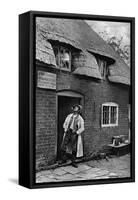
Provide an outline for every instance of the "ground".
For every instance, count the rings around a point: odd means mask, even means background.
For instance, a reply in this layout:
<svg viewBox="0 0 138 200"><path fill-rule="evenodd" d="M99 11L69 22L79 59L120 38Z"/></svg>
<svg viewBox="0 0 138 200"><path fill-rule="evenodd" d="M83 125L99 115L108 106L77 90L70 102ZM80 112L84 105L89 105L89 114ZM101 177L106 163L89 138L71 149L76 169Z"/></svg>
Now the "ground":
<svg viewBox="0 0 138 200"><path fill-rule="evenodd" d="M36 173L36 183L50 182L69 181L75 180L102 179L117 178L130 177L130 155L128 154L123 156L110 158L109 157L108 161L104 159L98 161L94 160L89 161L81 163L78 164L78 168L75 168L70 165L62 167L57 167L59 168L47 170Z"/></svg>

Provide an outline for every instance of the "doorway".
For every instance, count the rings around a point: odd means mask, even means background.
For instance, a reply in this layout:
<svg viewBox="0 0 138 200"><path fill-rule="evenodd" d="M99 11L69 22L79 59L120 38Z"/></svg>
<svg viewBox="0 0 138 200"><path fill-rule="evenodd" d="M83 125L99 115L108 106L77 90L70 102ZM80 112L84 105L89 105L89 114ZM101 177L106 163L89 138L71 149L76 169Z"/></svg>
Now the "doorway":
<svg viewBox="0 0 138 200"><path fill-rule="evenodd" d="M75 104L82 104L82 99L79 95L78 97L64 96L59 95L58 98L58 116L57 123L58 121L57 128L58 132L57 137L57 159L58 161L61 157L61 153L60 155L61 151L61 145L64 133L63 124L67 116L67 115L71 113L71 107Z"/></svg>

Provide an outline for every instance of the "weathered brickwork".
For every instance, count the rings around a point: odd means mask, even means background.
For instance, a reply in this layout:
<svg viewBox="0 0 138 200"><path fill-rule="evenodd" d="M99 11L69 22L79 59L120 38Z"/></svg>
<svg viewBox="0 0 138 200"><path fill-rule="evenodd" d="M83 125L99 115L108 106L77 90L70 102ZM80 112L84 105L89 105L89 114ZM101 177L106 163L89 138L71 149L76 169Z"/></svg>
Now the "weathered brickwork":
<svg viewBox="0 0 138 200"><path fill-rule="evenodd" d="M84 148L85 154L88 154L93 152L102 148L102 146L106 145L111 142L111 140L112 136L119 135L128 135L128 112L129 94L128 90L129 89L124 86L116 84L113 84L107 81L99 81L99 82L91 78L82 77L62 72L58 73L58 78L57 85L59 89L62 88L62 85L70 85L70 90L74 90L74 91L82 93L84 96L84 117L85 121L84 144ZM105 128L101 127L101 107L104 102L113 102L118 104L119 106L119 115L118 126L116 127L109 127Z"/></svg>
<svg viewBox="0 0 138 200"><path fill-rule="evenodd" d="M78 92L84 95L83 115L85 122L85 132L83 133L84 145L84 154L87 155L99 150L105 145L111 142L112 136L119 135L128 135L128 114L129 94L128 87L120 84L113 84L107 80L101 81L97 81L96 79L80 76L74 75L70 72L58 71L56 72L57 76L57 90L49 90L41 89L37 88L36 93L36 158L39 163L47 159L48 162L55 161L56 157L57 142L56 107L57 109L56 98L56 92L64 90L64 89ZM119 108L119 113L118 126L114 127L107 127L105 128L101 127L101 105L106 102L113 102L118 104Z"/></svg>
<svg viewBox="0 0 138 200"><path fill-rule="evenodd" d="M36 91L36 158L37 164L41 164L41 162L51 163L55 161L56 141L56 93L52 91L48 90L41 89L37 88Z"/></svg>

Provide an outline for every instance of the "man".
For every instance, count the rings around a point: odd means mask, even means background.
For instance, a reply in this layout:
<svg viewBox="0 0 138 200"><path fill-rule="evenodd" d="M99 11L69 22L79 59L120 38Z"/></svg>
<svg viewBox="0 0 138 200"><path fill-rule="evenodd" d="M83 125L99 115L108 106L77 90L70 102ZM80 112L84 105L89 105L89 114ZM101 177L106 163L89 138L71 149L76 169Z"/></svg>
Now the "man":
<svg viewBox="0 0 138 200"><path fill-rule="evenodd" d="M75 105L71 108L73 109L73 113L69 114L65 120L64 124L63 125L64 130L64 134L62 143L61 148L62 161L65 162L66 162L66 155L69 154L70 154L72 163L72 166L77 167L76 163L75 162L75 158L78 157L82 157L83 155L83 150L82 137L81 135L84 130L84 121L80 114L82 109L82 106L78 105Z"/></svg>

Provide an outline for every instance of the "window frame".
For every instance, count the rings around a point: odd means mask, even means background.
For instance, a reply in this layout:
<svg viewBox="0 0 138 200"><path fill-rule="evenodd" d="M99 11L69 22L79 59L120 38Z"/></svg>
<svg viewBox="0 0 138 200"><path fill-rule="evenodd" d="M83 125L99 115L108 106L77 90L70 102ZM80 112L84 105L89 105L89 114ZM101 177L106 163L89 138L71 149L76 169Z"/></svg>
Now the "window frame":
<svg viewBox="0 0 138 200"><path fill-rule="evenodd" d="M53 49L55 57L55 60L57 60L56 56L57 57L58 55L58 63L62 62L61 61L61 56L60 58L61 54L61 50L68 51L69 53L69 59L70 57L69 64L69 68L66 68L60 67L59 63L58 66L56 61L56 65L58 69L71 72L71 65L72 59L71 55L72 57L71 50L69 48L62 45L53 45ZM55 53L54 49L55 47L58 51L57 55L55 55Z"/></svg>
<svg viewBox="0 0 138 200"><path fill-rule="evenodd" d="M107 102L102 104L101 120L101 126L104 127L113 127L118 126L119 111L119 107L117 103L111 102ZM109 117L108 115L109 119L109 123L107 124L103 124L103 108L104 106L108 106L109 108ZM116 111L116 123L110 123L111 121L111 107L116 107L117 108Z"/></svg>

